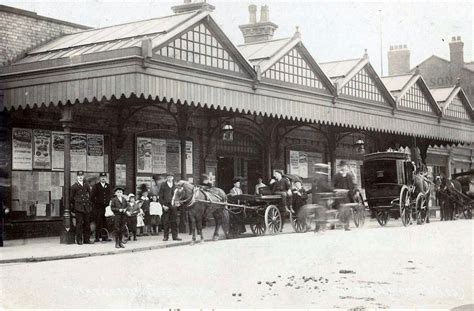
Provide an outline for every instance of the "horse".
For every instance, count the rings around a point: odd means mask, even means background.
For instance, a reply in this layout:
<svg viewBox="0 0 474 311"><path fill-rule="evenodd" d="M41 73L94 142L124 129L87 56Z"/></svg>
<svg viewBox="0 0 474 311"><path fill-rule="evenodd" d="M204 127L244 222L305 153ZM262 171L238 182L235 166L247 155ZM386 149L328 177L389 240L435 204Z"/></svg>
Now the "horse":
<svg viewBox="0 0 474 311"><path fill-rule="evenodd" d="M226 196L223 190L215 187L205 190L186 181L179 181L173 194L172 205L177 207L184 205L187 211L191 226L192 238L192 246L196 241L196 228L201 239L200 242L204 241L202 230L202 222L203 216L206 216L209 211L212 213L215 223L215 230L213 236L214 242L220 238L218 234L220 225L223 228L226 238L229 236L229 218L228 211L221 205L203 202L204 201L226 203Z"/></svg>

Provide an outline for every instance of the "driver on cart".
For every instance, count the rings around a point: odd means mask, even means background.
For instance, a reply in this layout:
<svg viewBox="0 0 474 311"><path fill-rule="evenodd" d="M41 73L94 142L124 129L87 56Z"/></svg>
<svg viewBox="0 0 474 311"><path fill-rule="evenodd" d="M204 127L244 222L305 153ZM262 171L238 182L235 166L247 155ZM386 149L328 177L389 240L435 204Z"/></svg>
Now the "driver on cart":
<svg viewBox="0 0 474 311"><path fill-rule="evenodd" d="M289 201L288 196L291 196L291 189L290 191L291 186L289 181L287 178L283 178L283 171L279 170L275 170L274 175L275 179L272 179L271 184L271 189L273 194L280 194L282 199L282 204L287 211L290 212L291 210L291 198Z"/></svg>
<svg viewBox="0 0 474 311"><path fill-rule="evenodd" d="M346 231L350 231L350 223L351 209L345 206L344 203L352 203L354 202L353 198L355 187L353 180L353 176L351 172L350 174L348 163L342 160L339 164L339 171L335 175L333 181L333 185L335 189L344 189L349 190L347 196L336 200L335 204L335 208L339 210L339 218L344 227Z"/></svg>

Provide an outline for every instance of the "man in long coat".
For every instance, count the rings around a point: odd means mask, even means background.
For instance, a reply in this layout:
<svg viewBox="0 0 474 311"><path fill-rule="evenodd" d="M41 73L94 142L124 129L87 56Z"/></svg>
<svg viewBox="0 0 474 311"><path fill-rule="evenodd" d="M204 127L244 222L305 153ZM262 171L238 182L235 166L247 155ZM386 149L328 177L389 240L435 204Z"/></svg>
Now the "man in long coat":
<svg viewBox="0 0 474 311"><path fill-rule="evenodd" d="M164 236L163 240L167 241L169 237L170 228L173 240L179 241L182 239L178 238L177 218L178 214L177 207L172 205L172 200L175 189L174 181L174 176L167 172L166 181L161 184L159 192L159 201L163 208L163 213L162 218L164 230Z"/></svg>
<svg viewBox="0 0 474 311"><path fill-rule="evenodd" d="M72 185L71 190L71 200L72 210L75 214L76 220L76 242L78 245L87 244L94 244L89 240L90 236L90 216L91 210L90 193L91 189L88 183L84 181L84 171L77 171L77 181Z"/></svg>
<svg viewBox="0 0 474 311"><path fill-rule="evenodd" d="M107 174L104 172L99 174L99 182L95 184L92 188L91 195L91 201L93 204L92 215L92 220L95 224L95 242L98 242L99 240L101 230L106 226L105 211L106 206L108 206L111 198L111 190L109 184L106 182ZM103 237L103 241L110 241L109 237Z"/></svg>

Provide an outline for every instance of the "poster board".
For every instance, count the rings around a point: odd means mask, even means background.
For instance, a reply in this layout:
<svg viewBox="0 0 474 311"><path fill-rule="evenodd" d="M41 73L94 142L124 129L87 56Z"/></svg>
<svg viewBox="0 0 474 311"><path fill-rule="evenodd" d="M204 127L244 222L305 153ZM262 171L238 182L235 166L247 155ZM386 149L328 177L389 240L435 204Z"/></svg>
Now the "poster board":
<svg viewBox="0 0 474 311"><path fill-rule="evenodd" d="M60 132L52 132L52 170L56 171L60 171L64 170L64 135Z"/></svg>
<svg viewBox="0 0 474 311"><path fill-rule="evenodd" d="M12 170L32 170L33 166L32 146L33 142L33 137L32 130L30 129L12 128Z"/></svg>
<svg viewBox="0 0 474 311"><path fill-rule="evenodd" d="M88 134L87 137L87 172L104 172L104 135Z"/></svg>
<svg viewBox="0 0 474 311"><path fill-rule="evenodd" d="M137 158L137 173L153 173L152 166L152 138L137 137L137 143L136 141L137 148L136 152Z"/></svg>
<svg viewBox="0 0 474 311"><path fill-rule="evenodd" d="M33 169L51 169L51 132L47 130L33 130L33 140L34 144L33 153Z"/></svg>
<svg viewBox="0 0 474 311"><path fill-rule="evenodd" d="M166 141L165 139L161 139L153 138L152 141L152 172L155 174L165 174L166 172Z"/></svg>
<svg viewBox="0 0 474 311"><path fill-rule="evenodd" d="M83 134L73 133L71 136L71 148L70 152L71 156L71 171L87 171L87 135Z"/></svg>
<svg viewBox="0 0 474 311"><path fill-rule="evenodd" d="M121 186L125 187L126 185L126 164L115 164L115 185L117 186Z"/></svg>

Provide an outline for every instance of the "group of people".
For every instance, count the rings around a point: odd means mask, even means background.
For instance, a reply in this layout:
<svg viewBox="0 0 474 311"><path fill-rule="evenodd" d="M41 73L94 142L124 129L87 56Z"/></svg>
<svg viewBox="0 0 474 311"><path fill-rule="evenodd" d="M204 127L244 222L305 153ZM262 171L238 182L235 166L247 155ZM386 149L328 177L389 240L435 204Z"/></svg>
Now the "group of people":
<svg viewBox="0 0 474 311"><path fill-rule="evenodd" d="M100 173L98 182L91 187L84 179L84 171L77 171L77 181L72 185L70 198L71 210L74 214L76 219L76 225L75 240L78 245L87 244L101 241L111 241L108 235L102 235L103 230L108 228L106 216L110 216L113 220L113 224L116 248L124 248L123 233L126 224L129 230L129 239L137 240L138 234L157 235L163 228L164 234L163 241L168 241L170 232L173 240L179 241L177 222L178 212L176 207L171 204L175 187L173 173L166 174L166 181L161 183L159 189L151 189L151 196L146 185L141 186L140 194L136 196L132 193L125 195L123 187L117 186L112 190L107 181L107 173ZM92 221L95 225L95 238L92 242L90 225Z"/></svg>

